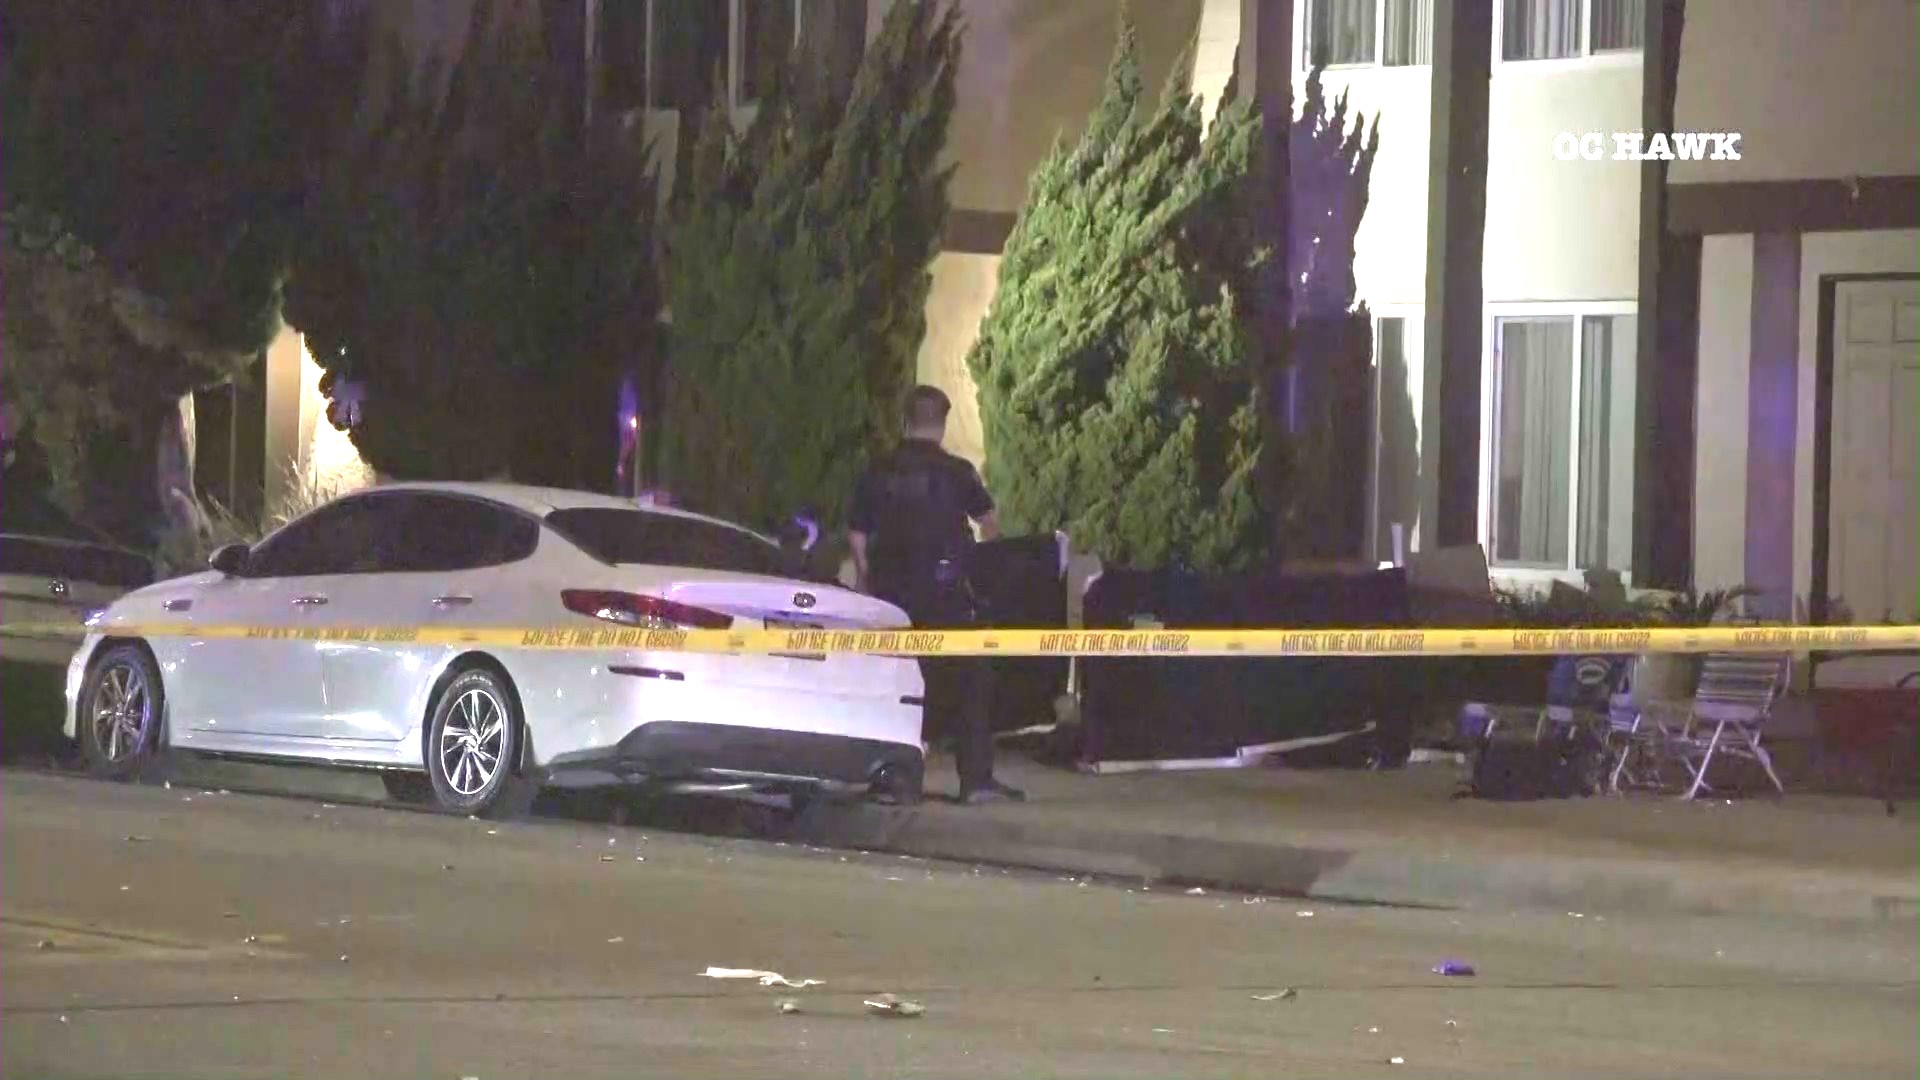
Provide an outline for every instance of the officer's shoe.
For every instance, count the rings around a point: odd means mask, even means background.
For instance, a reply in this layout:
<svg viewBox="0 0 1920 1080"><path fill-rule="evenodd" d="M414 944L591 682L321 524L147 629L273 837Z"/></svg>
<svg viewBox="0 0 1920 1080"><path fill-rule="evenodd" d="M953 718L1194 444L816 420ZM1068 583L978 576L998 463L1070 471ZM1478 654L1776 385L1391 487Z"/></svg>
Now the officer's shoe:
<svg viewBox="0 0 1920 1080"><path fill-rule="evenodd" d="M981 787L963 790L958 800L965 805L979 805L1000 802L1024 802L1026 797L1023 791L993 779Z"/></svg>

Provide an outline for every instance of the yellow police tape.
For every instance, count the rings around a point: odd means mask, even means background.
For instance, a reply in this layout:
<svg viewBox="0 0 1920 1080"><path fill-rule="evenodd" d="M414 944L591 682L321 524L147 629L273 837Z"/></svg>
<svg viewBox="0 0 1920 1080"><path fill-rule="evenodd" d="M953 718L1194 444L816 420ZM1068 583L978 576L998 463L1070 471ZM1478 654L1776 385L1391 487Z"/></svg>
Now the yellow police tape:
<svg viewBox="0 0 1920 1080"><path fill-rule="evenodd" d="M101 625L95 632L130 638L177 637L380 644L384 643L553 650L628 650L670 652L778 654L870 654L900 656L1348 657L1553 655L1728 652L1759 653L1844 651L1899 652L1920 650L1920 625L1823 627L1735 626L1557 630L1503 629L1352 629L916 630L882 631L781 629L705 631L577 627L538 628L392 627L257 627L171 623ZM75 637L81 632L71 625L6 626L0 636Z"/></svg>

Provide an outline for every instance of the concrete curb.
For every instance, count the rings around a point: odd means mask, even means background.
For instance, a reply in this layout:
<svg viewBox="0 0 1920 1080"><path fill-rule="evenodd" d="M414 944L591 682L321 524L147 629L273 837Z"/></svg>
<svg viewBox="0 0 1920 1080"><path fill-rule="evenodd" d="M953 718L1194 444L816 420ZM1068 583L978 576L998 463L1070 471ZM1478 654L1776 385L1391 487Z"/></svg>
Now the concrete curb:
<svg viewBox="0 0 1920 1080"><path fill-rule="evenodd" d="M1536 909L1605 914L1766 915L1848 920L1912 919L1920 915L1920 883L1881 875L1850 874L1773 864L1551 856L1508 857L1456 851L1436 856L1387 847L1357 850L1245 841L1053 822L1016 820L956 807L929 805L909 809L828 807L798 824L800 838L817 845L1065 872L1135 877L1152 882L1253 891L1308 900L1438 908Z"/></svg>

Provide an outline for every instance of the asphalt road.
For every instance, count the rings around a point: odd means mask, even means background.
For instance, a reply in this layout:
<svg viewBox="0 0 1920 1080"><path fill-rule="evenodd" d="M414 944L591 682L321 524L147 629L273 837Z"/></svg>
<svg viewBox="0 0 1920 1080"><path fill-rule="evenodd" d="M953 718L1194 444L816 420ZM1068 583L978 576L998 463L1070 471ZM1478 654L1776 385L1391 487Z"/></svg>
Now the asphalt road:
<svg viewBox="0 0 1920 1080"><path fill-rule="evenodd" d="M37 1078L458 1077L1217 1077L1912 1077L1918 1068L1920 931L1912 925L1474 914L1321 905L1154 888L555 820L505 825L307 799L102 784L72 777L0 772L0 1076ZM701 977L707 966L770 969L825 984L796 992ZM925 1003L918 1019L871 1016L862 1001L884 991ZM1439 978L1429 969L1446 958L1473 963L1477 977Z"/></svg>

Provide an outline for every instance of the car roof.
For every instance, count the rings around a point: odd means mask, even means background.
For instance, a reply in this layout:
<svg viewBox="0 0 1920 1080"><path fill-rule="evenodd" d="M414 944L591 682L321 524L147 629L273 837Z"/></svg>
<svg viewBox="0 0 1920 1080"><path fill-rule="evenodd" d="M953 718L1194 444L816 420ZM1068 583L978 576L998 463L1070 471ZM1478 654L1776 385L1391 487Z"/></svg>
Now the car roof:
<svg viewBox="0 0 1920 1080"><path fill-rule="evenodd" d="M365 490L370 492L383 490L437 492L490 500L539 517L561 510L588 509L611 509L644 512L705 522L749 533L770 543L770 539L737 523L671 507L640 503L633 498L556 488L498 482L389 482Z"/></svg>

